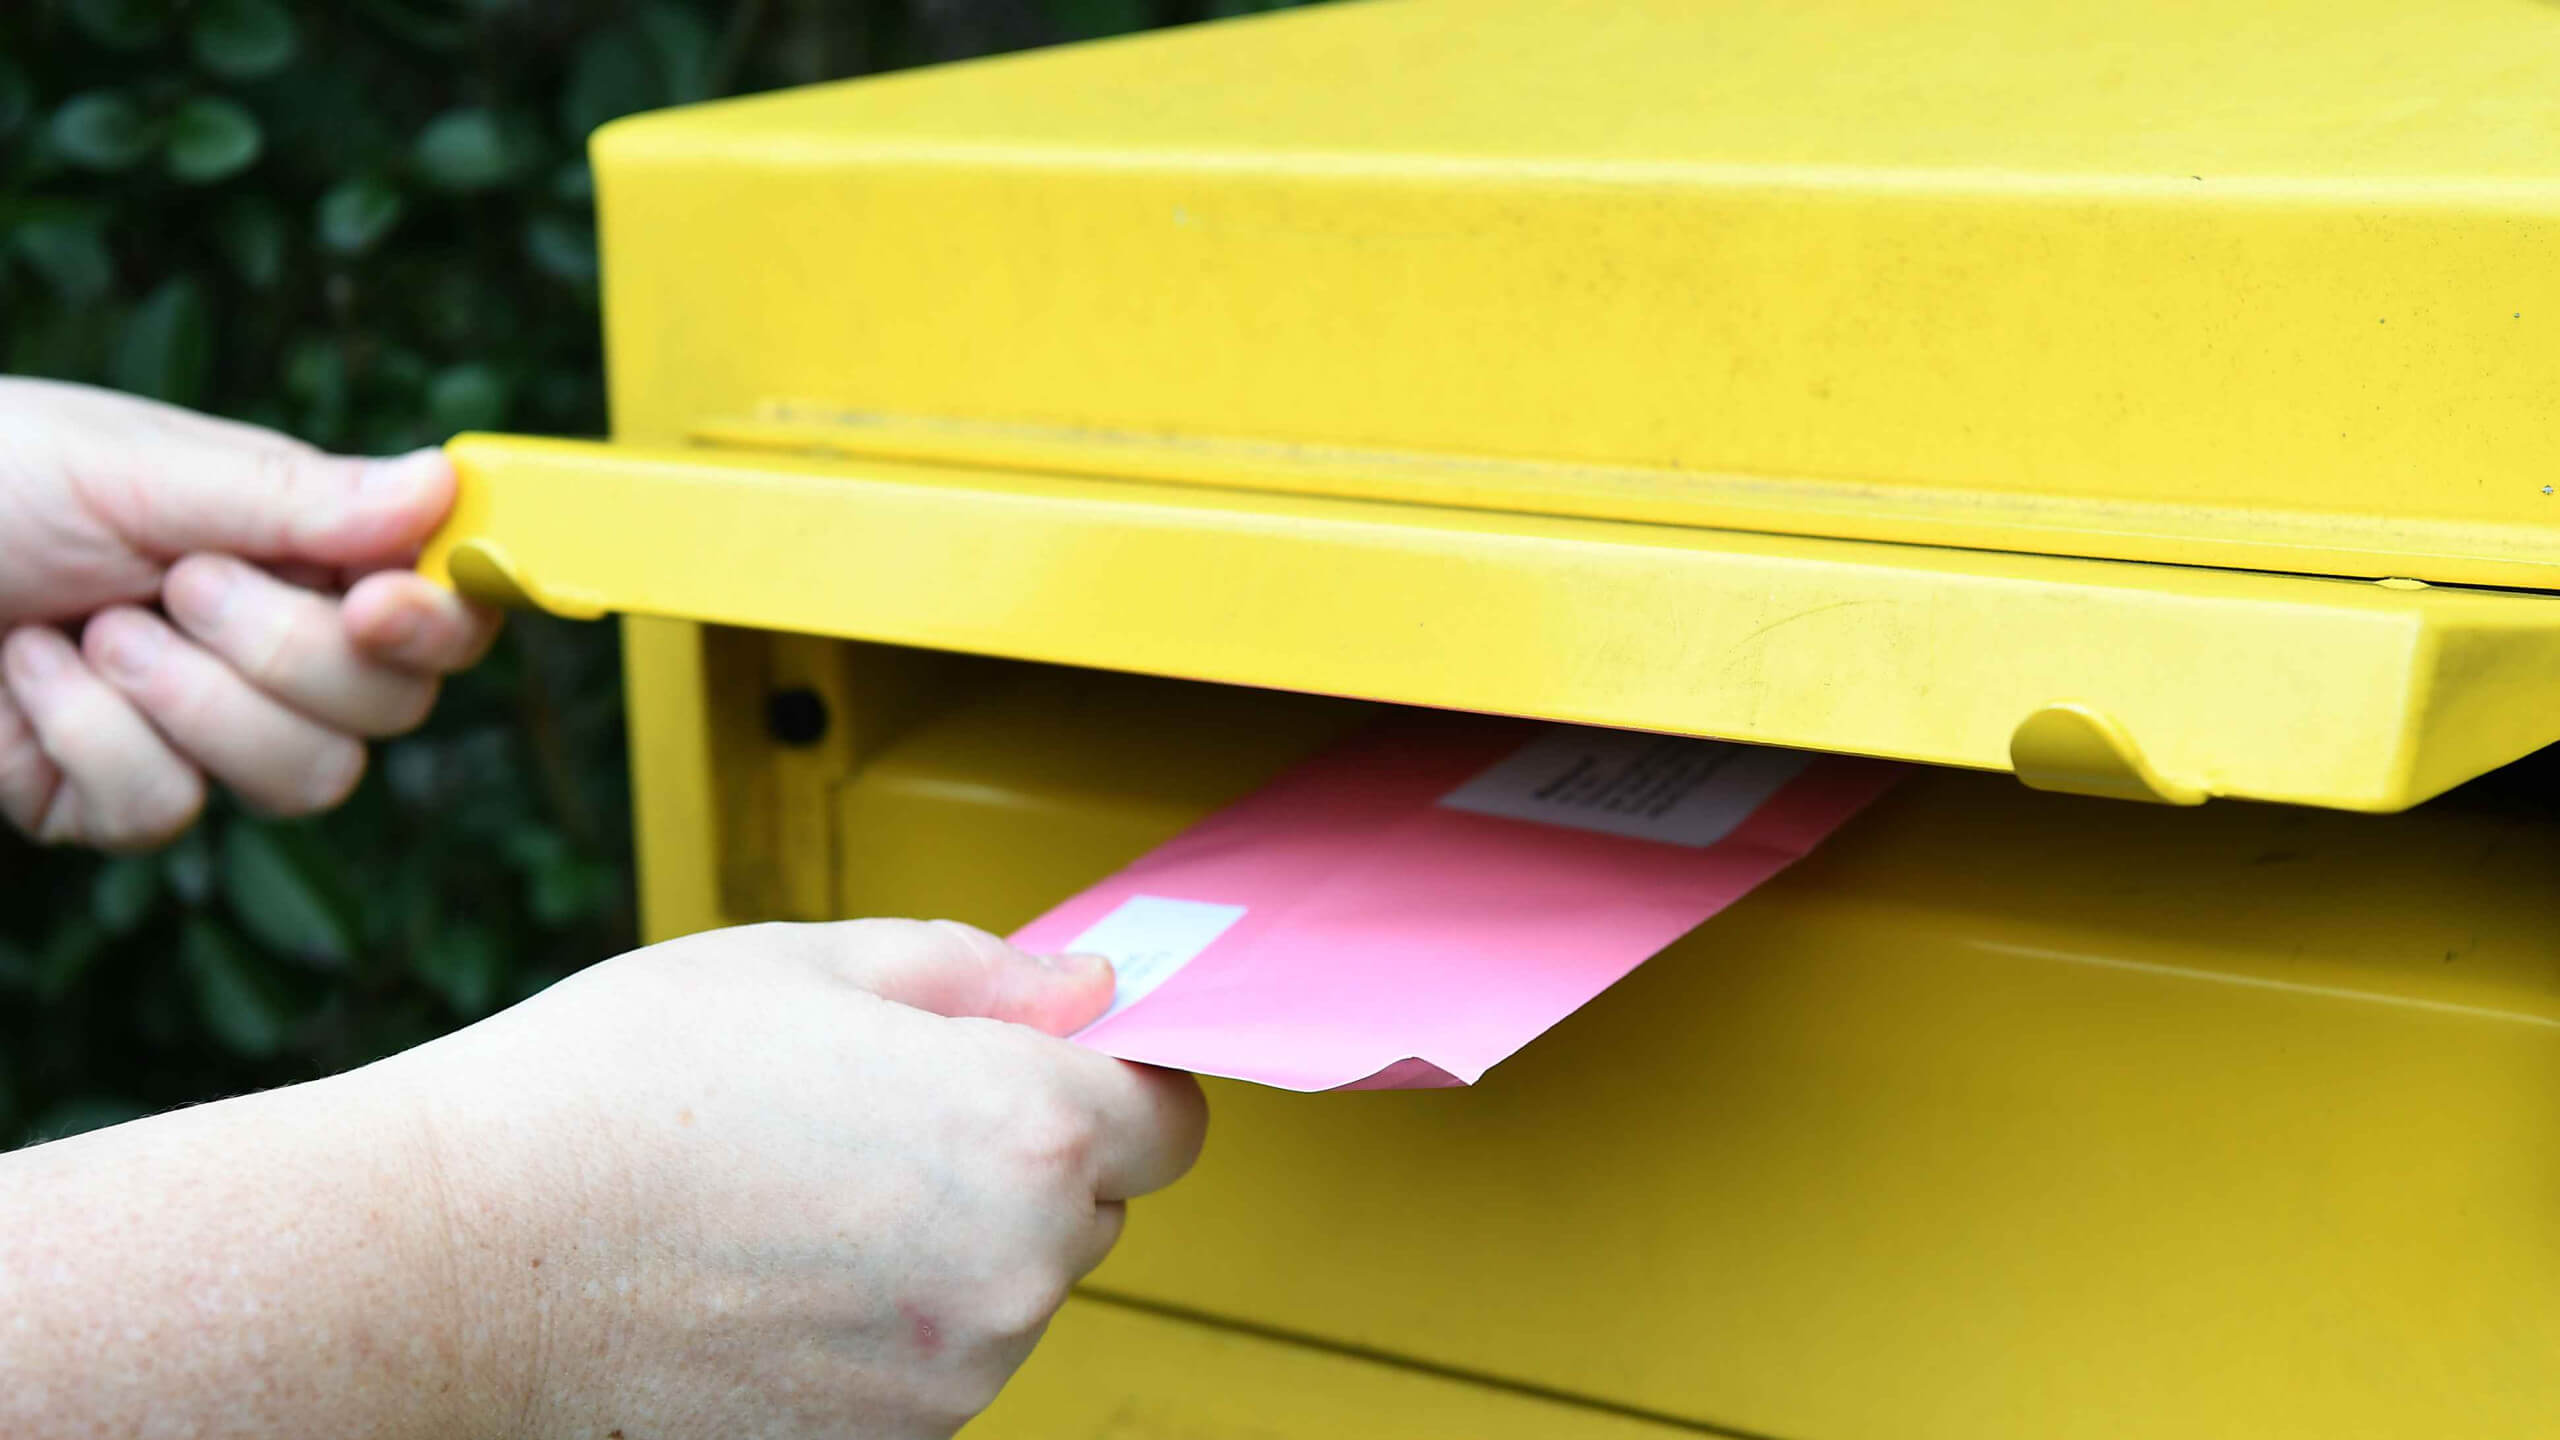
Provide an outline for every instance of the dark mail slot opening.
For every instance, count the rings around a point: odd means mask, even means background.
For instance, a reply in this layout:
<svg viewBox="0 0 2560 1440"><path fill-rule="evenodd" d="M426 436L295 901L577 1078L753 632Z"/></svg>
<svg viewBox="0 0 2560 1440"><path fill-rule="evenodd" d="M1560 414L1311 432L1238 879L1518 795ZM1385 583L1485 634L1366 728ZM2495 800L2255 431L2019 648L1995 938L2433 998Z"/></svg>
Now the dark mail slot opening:
<svg viewBox="0 0 2560 1440"><path fill-rule="evenodd" d="M1020 925L1299 761L1399 707L1320 696L709 626L701 630L724 909L734 921L887 914L951 916L1001 931ZM2201 972L2239 973L2267 954L2303 957L2268 970L2393 994L2512 1004L2560 1017L2560 980L2540 960L2560 924L2560 894L2519 874L2507 889L2490 879L2543 846L2560 756L2536 756L2402 816L2372 816L2237 801L2184 810L2030 791L2008 776L1916 766L1892 793L1772 888L1784 895L1815 887L1849 905L1896 904L1970 915L1984 929L2084 934L2098 951L2173 935ZM2529 950L2509 964L2477 970L2476 913L2511 913ZM819 734L779 738L771 728L779 695L798 725L823 718ZM2476 957L2448 973L2446 950Z"/></svg>

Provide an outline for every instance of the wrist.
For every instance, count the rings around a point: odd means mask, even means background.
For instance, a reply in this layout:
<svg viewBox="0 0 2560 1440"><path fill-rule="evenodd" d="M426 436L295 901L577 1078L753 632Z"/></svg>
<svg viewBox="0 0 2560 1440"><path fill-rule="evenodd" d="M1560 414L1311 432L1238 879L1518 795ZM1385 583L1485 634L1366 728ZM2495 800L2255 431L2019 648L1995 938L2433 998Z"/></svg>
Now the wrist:
<svg viewBox="0 0 2560 1440"><path fill-rule="evenodd" d="M465 1322L466 1272L456 1264L447 1212L407 1100L377 1076L363 1073L205 1105L0 1157L0 1209L13 1223L0 1237L0 1310L19 1319L0 1328L0 1433L24 1438L146 1431L169 1425L207 1436L362 1434L398 1438L501 1433L493 1348L474 1355Z"/></svg>
<svg viewBox="0 0 2560 1440"><path fill-rule="evenodd" d="M358 1114L376 1118L405 1219L395 1227L421 1338L441 1369L440 1392L448 1409L439 1417L438 1434L529 1436L537 1432L531 1424L544 1345L541 1241L528 1233L538 1209L534 1193L501 1177L502 1158L467 1110L450 1103L431 1066L407 1054L320 1083L343 1087L342 1099Z"/></svg>

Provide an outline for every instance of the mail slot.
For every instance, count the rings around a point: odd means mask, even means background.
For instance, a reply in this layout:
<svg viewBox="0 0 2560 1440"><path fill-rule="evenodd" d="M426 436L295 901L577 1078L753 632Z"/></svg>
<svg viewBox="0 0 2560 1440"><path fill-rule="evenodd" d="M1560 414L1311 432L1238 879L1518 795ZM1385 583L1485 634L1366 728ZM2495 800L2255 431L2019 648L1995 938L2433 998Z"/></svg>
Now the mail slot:
<svg viewBox="0 0 2560 1440"><path fill-rule="evenodd" d="M608 444L465 436L462 501L424 568L473 594L577 616L623 615L646 921L655 937L760 919L940 913L1007 930L1398 707L1510 715L1913 762L1904 781L1807 859L1672 947L1472 1089L1310 1096L1221 1082L1201 1170L1153 1201L974 1436L2528 1435L2560 1425L2560 901L2544 748L2560 736L2560 515L2543 416L2560 358L2560 12L2511 0L2097 6L1377 0L634 118L596 140L615 435Z"/></svg>

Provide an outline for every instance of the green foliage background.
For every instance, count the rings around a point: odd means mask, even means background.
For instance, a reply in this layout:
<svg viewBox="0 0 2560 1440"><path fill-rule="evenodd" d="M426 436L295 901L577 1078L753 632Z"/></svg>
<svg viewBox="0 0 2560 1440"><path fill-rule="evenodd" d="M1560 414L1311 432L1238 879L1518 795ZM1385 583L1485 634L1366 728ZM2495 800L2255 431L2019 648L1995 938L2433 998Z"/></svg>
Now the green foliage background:
<svg viewBox="0 0 2560 1440"><path fill-rule="evenodd" d="M0 362L8 371L99 383L269 425L332 448L391 454L473 427L592 435L604 429L587 132L618 114L709 97L1291 4L1288 0L348 0L25 0L0 7ZM0 1142L51 1137L185 1102L310 1077L398 1050L499 1007L634 942L618 674L611 629L519 617L489 664L457 680L423 732L384 747L352 804L315 822L272 823L223 804L165 854L108 860L0 837Z"/></svg>

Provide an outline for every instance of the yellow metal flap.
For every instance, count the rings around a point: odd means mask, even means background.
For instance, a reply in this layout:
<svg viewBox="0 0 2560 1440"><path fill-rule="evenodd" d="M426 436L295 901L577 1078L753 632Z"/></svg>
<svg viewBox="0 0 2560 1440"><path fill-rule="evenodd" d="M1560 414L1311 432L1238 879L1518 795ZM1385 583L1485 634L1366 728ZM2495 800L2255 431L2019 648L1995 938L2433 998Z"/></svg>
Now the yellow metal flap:
<svg viewBox="0 0 2560 1440"><path fill-rule="evenodd" d="M2048 788L2186 802L2218 794L2378 811L2405 807L2560 736L2560 598L1794 537L1001 471L492 437L463 437L451 449L464 480L456 511L423 560L426 573L488 598L588 617L614 611L1388 701L2019 771Z"/></svg>
<svg viewBox="0 0 2560 1440"><path fill-rule="evenodd" d="M2543 418L2560 361L2560 7L2517 0L2161 0L2157 3L1845 0L1395 0L1319 9L630 118L596 140L615 411L625 438L670 442L699 431L791 447L1843 537L2359 576L2560 589L2560 508Z"/></svg>

